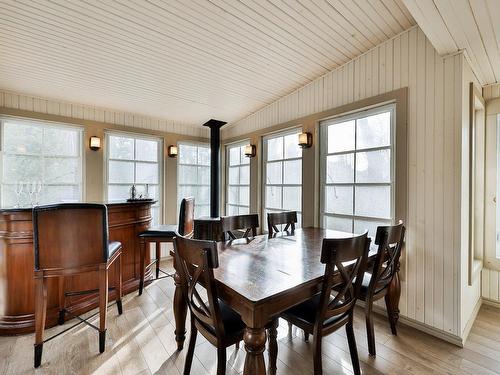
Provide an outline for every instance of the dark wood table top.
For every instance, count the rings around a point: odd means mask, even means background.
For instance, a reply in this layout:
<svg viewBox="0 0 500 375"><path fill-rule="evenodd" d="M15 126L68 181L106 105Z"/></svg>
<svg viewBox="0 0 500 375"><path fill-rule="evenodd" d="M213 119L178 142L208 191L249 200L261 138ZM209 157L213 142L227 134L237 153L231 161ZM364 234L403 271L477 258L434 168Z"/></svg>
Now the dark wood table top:
<svg viewBox="0 0 500 375"><path fill-rule="evenodd" d="M262 235L251 238L249 240L241 239L220 243L219 254L219 266L214 272L219 287L232 295L236 294L248 304L258 304L263 303L302 285L309 283L316 285L320 284L326 267L320 262L320 256L323 238L346 238L354 235L350 233L342 232L317 228L304 228L295 230L294 236L282 232L271 238L266 235Z"/></svg>

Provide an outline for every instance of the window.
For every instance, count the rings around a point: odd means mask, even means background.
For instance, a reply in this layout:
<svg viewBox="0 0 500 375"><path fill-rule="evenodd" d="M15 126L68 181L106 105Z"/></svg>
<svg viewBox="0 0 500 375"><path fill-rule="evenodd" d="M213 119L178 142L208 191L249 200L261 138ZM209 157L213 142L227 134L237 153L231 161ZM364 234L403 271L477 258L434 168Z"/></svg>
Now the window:
<svg viewBox="0 0 500 375"><path fill-rule="evenodd" d="M270 212L279 212L291 210L297 211L298 227L301 222L302 198L302 151L298 144L298 135L301 129L294 129L294 130L271 135L264 138L264 190L263 194L264 198L264 218Z"/></svg>
<svg viewBox="0 0 500 375"><path fill-rule="evenodd" d="M197 144L179 143L177 179L178 181L178 206L183 198L191 196L195 198L195 217L206 216L210 216L210 146L203 144Z"/></svg>
<svg viewBox="0 0 500 375"><path fill-rule="evenodd" d="M321 210L323 227L348 232L361 233L368 228L370 236L375 236L377 225L386 225L391 223L394 217L394 149L393 145L394 133L394 105L379 108L321 122L321 173L322 189Z"/></svg>
<svg viewBox="0 0 500 375"><path fill-rule="evenodd" d="M106 139L107 161L107 199L109 202L124 201L130 197L130 189L135 183L138 194L145 194L147 189L149 197L154 198L157 202L152 207L153 224L161 224L162 191L162 178L161 170L162 152L163 148L161 139L124 134L112 133L106 133Z"/></svg>
<svg viewBox="0 0 500 375"><path fill-rule="evenodd" d="M2 155L1 192L1 206L6 207L65 202L77 202L82 200L82 128L51 123L10 118L0 119Z"/></svg>
<svg viewBox="0 0 500 375"><path fill-rule="evenodd" d="M226 206L226 215L248 214L249 212L250 199L249 195L250 185L250 159L244 155L245 145L240 144L238 145L231 145L226 147L227 161L227 177Z"/></svg>

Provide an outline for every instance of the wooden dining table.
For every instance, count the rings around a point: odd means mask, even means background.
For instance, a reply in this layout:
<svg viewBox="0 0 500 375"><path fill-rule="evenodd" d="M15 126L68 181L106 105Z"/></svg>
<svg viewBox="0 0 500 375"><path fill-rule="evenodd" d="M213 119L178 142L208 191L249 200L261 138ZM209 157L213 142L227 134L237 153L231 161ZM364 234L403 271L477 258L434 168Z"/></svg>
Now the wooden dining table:
<svg viewBox="0 0 500 375"><path fill-rule="evenodd" d="M266 371L263 355L267 338L265 327L284 311L312 297L320 291L326 266L320 262L322 243L323 238L347 238L353 236L352 233L316 228L302 228L292 233L282 232L272 236L262 235L245 239L240 239L219 243L218 255L219 259L219 267L214 271L219 297L241 315L242 319L246 325L244 336L246 355L244 367L244 375L265 375ZM177 272L174 278L176 287L174 298L175 334L179 351L183 348L186 333L185 326L187 306L182 295L182 281ZM399 314L398 308L400 293L399 277L395 276L389 288L390 313L397 319ZM271 351L277 351L276 338L276 323L269 331ZM371 251L369 256L373 257L375 252ZM275 369L269 371L274 373Z"/></svg>

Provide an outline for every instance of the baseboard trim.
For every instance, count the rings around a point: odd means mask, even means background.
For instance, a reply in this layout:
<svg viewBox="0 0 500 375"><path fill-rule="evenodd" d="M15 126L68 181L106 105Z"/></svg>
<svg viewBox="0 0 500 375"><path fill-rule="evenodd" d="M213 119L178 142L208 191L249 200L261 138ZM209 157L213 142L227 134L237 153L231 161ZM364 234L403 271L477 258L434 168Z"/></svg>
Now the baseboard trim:
<svg viewBox="0 0 500 375"><path fill-rule="evenodd" d="M482 303L486 305L492 306L500 309L500 303L499 301L495 301L493 300L487 299L483 297L482 299Z"/></svg>
<svg viewBox="0 0 500 375"><path fill-rule="evenodd" d="M465 344L471 329L477 317L477 315L483 302L483 298L479 298L468 321L465 327L463 332L462 337L463 344Z"/></svg>
<svg viewBox="0 0 500 375"><path fill-rule="evenodd" d="M398 324L402 324L411 327L435 337L450 343L459 347L463 347L464 343L461 337L450 333L445 332L425 324L403 316L399 317ZM386 309L384 308L373 304L373 312L387 317ZM363 302L359 304L364 307L364 303Z"/></svg>

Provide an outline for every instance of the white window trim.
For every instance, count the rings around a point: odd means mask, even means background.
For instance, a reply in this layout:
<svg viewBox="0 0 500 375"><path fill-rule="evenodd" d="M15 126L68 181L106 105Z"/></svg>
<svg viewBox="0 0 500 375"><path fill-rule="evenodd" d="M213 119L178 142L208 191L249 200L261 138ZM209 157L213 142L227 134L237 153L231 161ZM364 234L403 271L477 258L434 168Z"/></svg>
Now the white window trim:
<svg viewBox="0 0 500 375"><path fill-rule="evenodd" d="M296 160L303 160L303 156L292 158L285 158L268 162L267 159L267 141L274 138L284 137L285 136L295 134L302 131L302 126L295 126L295 127L273 132L262 137L262 156L263 154L262 163L262 203L261 214L263 219L261 223L264 233L267 233L267 226L262 223L267 223L266 208L266 187L269 186L294 187L301 186L301 209L297 213L301 215L303 211L303 180L301 184L267 184L267 170L266 165L267 163L291 161ZM269 208L270 210L278 212L290 211L286 209ZM283 169L282 170L282 176L284 176ZM283 202L283 194L282 196L282 204ZM283 162L282 169L284 164Z"/></svg>
<svg viewBox="0 0 500 375"><path fill-rule="evenodd" d="M86 178L85 171L84 148L85 132L83 126L69 124L45 120L32 119L14 116L2 115L0 118L0 204L2 201L3 185L10 185L8 184L4 184L2 179L3 173L3 161L4 155L27 156L38 156L44 158L71 159L80 159L80 180L78 184L66 183L44 183L44 186L80 186L80 195L79 200L81 203L86 195L86 188L85 184ZM3 123L9 121L14 121L20 124L24 124L32 126L41 126L45 128L49 127L61 129L65 128L78 131L80 140L78 152L78 156L45 156L42 154L25 154L5 153L3 149L4 127Z"/></svg>
<svg viewBox="0 0 500 375"><path fill-rule="evenodd" d="M109 202L108 192L109 180L109 161L115 161L134 162L134 182L135 180L135 163L139 162L141 163L158 164L158 184L159 198L157 203L153 207L159 207L159 224L162 224L164 220L164 196L163 192L164 188L164 176L163 159L164 151L163 140L161 137L151 136L143 134L110 130L105 130L105 150L104 171L105 175L104 194L106 202ZM137 139L141 140L154 141L158 142L158 162L144 161L138 161L134 159L118 159L110 158L109 151L110 153L109 140L109 136L113 136ZM112 183L112 185L123 185L121 186L130 185L129 183ZM146 185L142 183L135 183L138 185Z"/></svg>
<svg viewBox="0 0 500 375"><path fill-rule="evenodd" d="M324 227L324 217L352 218L352 231L354 234L354 223L355 219L367 221L381 221L388 220L394 225L396 200L395 187L396 155L396 128L395 124L396 118L396 104L392 103L366 109L362 109L342 115L343 114L327 119L320 120L320 227ZM381 150L384 149L390 149L391 153L391 177L389 183L347 183L344 185L353 186L353 206L355 206L355 186L391 186L391 218L389 219L356 215L353 207L353 214L351 215L325 213L326 172L326 160L328 155L363 152ZM386 112L391 111L391 146L375 147L363 149L355 149L344 152L328 153L328 126L333 124L340 123ZM342 185L342 182L337 184L328 184L329 186L336 185ZM354 163L354 170L356 166Z"/></svg>
<svg viewBox="0 0 500 375"><path fill-rule="evenodd" d="M225 187L224 198L224 211L227 216L228 212L228 205L238 207L238 211L242 207L247 208L250 213L250 198L251 176L251 166L250 159L248 164L238 164L234 166L230 166L229 150L236 147L240 148L250 144L249 140L237 141L239 142L230 143L225 145L225 172L224 176L225 180L223 186ZM248 205L245 205L229 203L228 199L229 193L228 195L229 186L245 187L248 186L249 190L249 196ZM232 167L240 167L243 166L249 166L249 184L229 184L229 169Z"/></svg>

